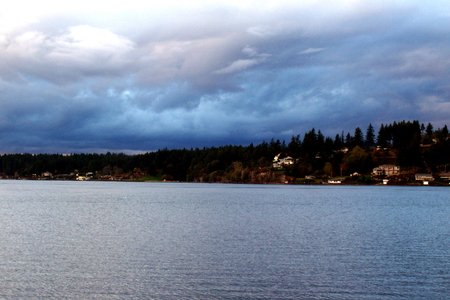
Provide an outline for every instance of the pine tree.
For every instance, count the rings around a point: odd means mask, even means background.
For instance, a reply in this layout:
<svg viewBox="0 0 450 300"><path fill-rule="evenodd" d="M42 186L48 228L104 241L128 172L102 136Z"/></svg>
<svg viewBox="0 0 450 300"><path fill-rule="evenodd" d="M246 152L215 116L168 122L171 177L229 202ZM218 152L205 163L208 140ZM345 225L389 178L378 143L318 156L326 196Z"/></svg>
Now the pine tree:
<svg viewBox="0 0 450 300"><path fill-rule="evenodd" d="M389 128L390 128L387 124L385 127L382 123L381 125L378 133L377 140L377 145L383 148L387 147L388 143L391 139L390 136L390 132Z"/></svg>
<svg viewBox="0 0 450 300"><path fill-rule="evenodd" d="M359 126L355 130L354 136L353 139L353 147L359 146L362 147L364 139L363 137L363 133Z"/></svg>
<svg viewBox="0 0 450 300"><path fill-rule="evenodd" d="M369 125L366 132L366 137L365 142L366 146L371 147L375 145L375 138L374 129L372 125L370 123Z"/></svg>
<svg viewBox="0 0 450 300"><path fill-rule="evenodd" d="M432 136L433 132L433 127L431 123L428 123L427 127L426 128L426 134L430 137Z"/></svg>
<svg viewBox="0 0 450 300"><path fill-rule="evenodd" d="M345 140L345 145L346 147L350 147L352 146L352 142L353 138L352 137L350 134L351 133L347 133Z"/></svg>
<svg viewBox="0 0 450 300"><path fill-rule="evenodd" d="M293 158L298 158L300 155L300 148L301 146L300 135L296 135L298 136L292 136L290 143L288 145L288 149L289 155L295 157Z"/></svg>
<svg viewBox="0 0 450 300"><path fill-rule="evenodd" d="M341 137L341 135L337 134L336 134L333 147L334 147L335 150L338 150L342 148L343 146L343 141Z"/></svg>
<svg viewBox="0 0 450 300"><path fill-rule="evenodd" d="M322 131L318 130L317 137L317 144L319 149L322 148L323 145L325 141L325 137L324 136L321 132Z"/></svg>
<svg viewBox="0 0 450 300"><path fill-rule="evenodd" d="M448 137L449 131L447 127L447 125L444 125L443 129L442 130L443 137L446 138Z"/></svg>

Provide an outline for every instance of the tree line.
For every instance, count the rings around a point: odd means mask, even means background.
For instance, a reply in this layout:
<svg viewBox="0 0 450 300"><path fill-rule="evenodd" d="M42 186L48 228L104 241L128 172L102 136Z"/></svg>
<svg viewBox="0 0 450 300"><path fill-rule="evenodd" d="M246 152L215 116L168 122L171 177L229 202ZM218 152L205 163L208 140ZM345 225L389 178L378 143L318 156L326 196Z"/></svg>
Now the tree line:
<svg viewBox="0 0 450 300"><path fill-rule="evenodd" d="M268 142L264 141L257 145L251 144L247 146L235 145L185 149L165 149L134 155L127 155L122 153L86 154L4 154L0 156L0 172L4 177L23 178L32 178L46 172L57 174L85 174L90 172L99 179L103 176L122 176L127 175L132 177L155 176L163 180L198 182L269 182L278 180L281 174L292 179L305 177L307 175L327 176L348 175L354 172L369 174L373 168L381 164L396 164L407 170L437 172L450 164L450 140L447 126L435 129L432 124L422 124L415 120L395 122L388 124L381 124L377 134L370 123L364 132L359 126L351 134L342 132L332 137L325 137L320 130L314 128L302 135L292 136L289 142L272 139ZM277 168L273 167L272 162L276 154L293 157L293 164Z"/></svg>

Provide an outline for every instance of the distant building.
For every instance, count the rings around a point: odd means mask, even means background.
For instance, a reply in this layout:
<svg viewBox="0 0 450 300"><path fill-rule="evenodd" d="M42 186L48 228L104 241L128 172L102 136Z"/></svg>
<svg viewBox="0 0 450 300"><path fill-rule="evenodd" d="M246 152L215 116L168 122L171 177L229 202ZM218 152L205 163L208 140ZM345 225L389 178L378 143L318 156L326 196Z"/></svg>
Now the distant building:
<svg viewBox="0 0 450 300"><path fill-rule="evenodd" d="M338 153L344 153L344 154L348 152L350 150L346 147L343 148L339 150L333 150L333 152Z"/></svg>
<svg viewBox="0 0 450 300"><path fill-rule="evenodd" d="M343 181L339 180L333 179L335 180L328 180L328 183L331 184L341 184L342 182Z"/></svg>
<svg viewBox="0 0 450 300"><path fill-rule="evenodd" d="M415 180L420 181L432 181L434 179L431 173L416 173L415 176Z"/></svg>
<svg viewBox="0 0 450 300"><path fill-rule="evenodd" d="M450 181L450 173L441 173L440 175L440 179L443 180L445 180Z"/></svg>
<svg viewBox="0 0 450 300"><path fill-rule="evenodd" d="M48 172L43 172L41 175L41 177L46 178L52 178L53 176L53 174L52 173L47 171Z"/></svg>
<svg viewBox="0 0 450 300"><path fill-rule="evenodd" d="M294 164L294 159L290 156L286 156L282 158L280 158L282 154L282 152L274 157L273 163L273 167L276 168L282 168L283 166L290 165Z"/></svg>
<svg viewBox="0 0 450 300"><path fill-rule="evenodd" d="M400 173L400 167L395 165L387 164L383 164L385 165L381 165L373 169L373 175L377 175L379 176L384 175L389 176L396 175Z"/></svg>

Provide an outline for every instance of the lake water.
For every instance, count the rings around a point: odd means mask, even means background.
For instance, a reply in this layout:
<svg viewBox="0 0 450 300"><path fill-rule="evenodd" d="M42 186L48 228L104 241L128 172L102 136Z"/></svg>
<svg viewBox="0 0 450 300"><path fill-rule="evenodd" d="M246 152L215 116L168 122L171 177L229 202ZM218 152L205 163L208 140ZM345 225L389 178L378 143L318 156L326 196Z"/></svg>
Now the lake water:
<svg viewBox="0 0 450 300"><path fill-rule="evenodd" d="M0 181L0 299L450 299L450 189L434 187L346 186L223 185L214 184L98 182Z"/></svg>

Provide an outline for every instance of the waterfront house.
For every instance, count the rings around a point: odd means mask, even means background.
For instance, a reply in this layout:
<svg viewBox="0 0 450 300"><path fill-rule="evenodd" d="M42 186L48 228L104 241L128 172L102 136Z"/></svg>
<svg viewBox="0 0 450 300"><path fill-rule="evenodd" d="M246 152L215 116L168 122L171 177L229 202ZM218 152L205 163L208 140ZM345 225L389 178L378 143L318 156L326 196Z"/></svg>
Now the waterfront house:
<svg viewBox="0 0 450 300"><path fill-rule="evenodd" d="M47 172L43 172L41 175L42 178L52 178L53 176L54 175L50 172L46 171Z"/></svg>
<svg viewBox="0 0 450 300"><path fill-rule="evenodd" d="M431 173L416 173L415 176L415 180L420 181L432 181L434 179Z"/></svg>
<svg viewBox="0 0 450 300"><path fill-rule="evenodd" d="M450 172L448 173L441 173L440 175L440 179L443 180L450 181Z"/></svg>
<svg viewBox="0 0 450 300"><path fill-rule="evenodd" d="M340 184L343 182L341 180L335 179L332 179L328 180L328 183L331 184Z"/></svg>
<svg viewBox="0 0 450 300"><path fill-rule="evenodd" d="M381 165L373 169L373 175L377 175L379 176L384 175L389 176L396 175L400 173L400 167L396 165L386 164L382 165Z"/></svg>
<svg viewBox="0 0 450 300"><path fill-rule="evenodd" d="M273 163L273 167L276 168L281 168L284 166L288 165L292 165L294 164L294 160L291 156L287 156L280 158L282 154L282 152L274 157Z"/></svg>

